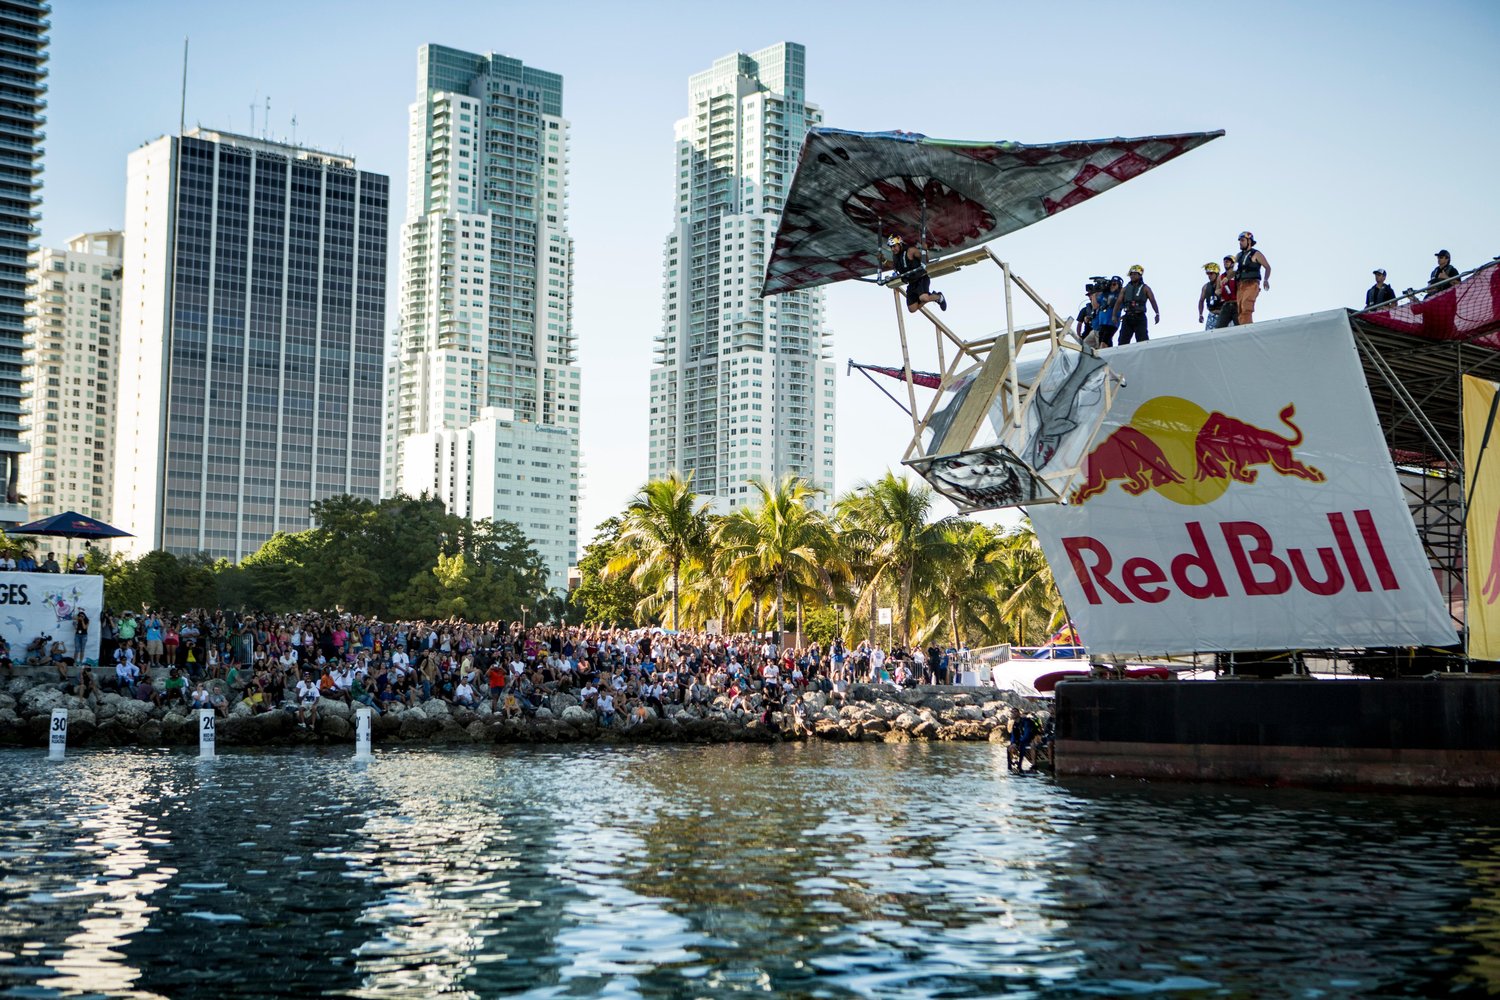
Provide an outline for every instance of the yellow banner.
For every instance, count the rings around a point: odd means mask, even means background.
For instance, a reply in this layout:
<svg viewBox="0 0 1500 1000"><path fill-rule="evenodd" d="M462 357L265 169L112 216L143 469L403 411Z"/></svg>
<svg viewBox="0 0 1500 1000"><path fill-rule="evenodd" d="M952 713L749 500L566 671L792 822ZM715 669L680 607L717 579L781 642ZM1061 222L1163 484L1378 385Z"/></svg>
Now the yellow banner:
<svg viewBox="0 0 1500 1000"><path fill-rule="evenodd" d="M1471 656L1479 659L1500 660L1500 420L1496 420L1500 401L1500 386L1487 380L1463 376L1463 407L1465 490L1467 501L1466 529L1468 574L1467 615Z"/></svg>

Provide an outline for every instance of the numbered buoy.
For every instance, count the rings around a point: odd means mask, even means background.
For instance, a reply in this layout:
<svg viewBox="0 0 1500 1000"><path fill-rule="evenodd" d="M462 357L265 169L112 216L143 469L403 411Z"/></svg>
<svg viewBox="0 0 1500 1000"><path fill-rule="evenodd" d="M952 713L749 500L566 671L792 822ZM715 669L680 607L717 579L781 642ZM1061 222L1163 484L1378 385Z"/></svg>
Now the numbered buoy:
<svg viewBox="0 0 1500 1000"><path fill-rule="evenodd" d="M64 759L67 740L68 720L68 711L64 708L57 708L52 711L49 733L49 760L60 760Z"/></svg>
<svg viewBox="0 0 1500 1000"><path fill-rule="evenodd" d="M369 707L356 710L356 760L367 760L372 759L372 711Z"/></svg>
<svg viewBox="0 0 1500 1000"><path fill-rule="evenodd" d="M216 726L215 711L211 709L197 709L200 752L200 759L211 759L215 757L216 741Z"/></svg>

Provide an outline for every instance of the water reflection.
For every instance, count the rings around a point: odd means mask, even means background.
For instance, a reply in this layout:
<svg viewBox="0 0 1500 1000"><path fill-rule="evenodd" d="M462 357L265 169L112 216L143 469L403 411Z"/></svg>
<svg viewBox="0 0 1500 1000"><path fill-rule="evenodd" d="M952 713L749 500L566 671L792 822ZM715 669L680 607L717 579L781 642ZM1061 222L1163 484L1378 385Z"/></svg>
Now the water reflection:
<svg viewBox="0 0 1500 1000"><path fill-rule="evenodd" d="M352 766L346 751L237 753L205 765L184 754L97 753L42 768L35 753L0 752L0 994L130 997L319 996L725 996L746 991L800 996L1311 995L1426 995L1500 990L1500 824L1490 803L1106 782L1059 785L1044 777L1007 777L999 747L910 744L890 746L603 748L385 752L371 765Z"/></svg>

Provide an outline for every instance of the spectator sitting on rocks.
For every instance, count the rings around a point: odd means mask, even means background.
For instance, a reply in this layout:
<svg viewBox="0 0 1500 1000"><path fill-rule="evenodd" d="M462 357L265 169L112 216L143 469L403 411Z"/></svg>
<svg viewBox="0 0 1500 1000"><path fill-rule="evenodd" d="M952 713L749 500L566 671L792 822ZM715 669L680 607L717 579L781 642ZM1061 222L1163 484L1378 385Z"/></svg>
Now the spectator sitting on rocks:
<svg viewBox="0 0 1500 1000"><path fill-rule="evenodd" d="M312 679L311 672L306 672L296 686L296 714L299 726L315 727L318 716L320 693L318 683Z"/></svg>
<svg viewBox="0 0 1500 1000"><path fill-rule="evenodd" d="M213 707L210 695L208 690L201 681L193 688L190 698L190 706L193 710L210 709Z"/></svg>
<svg viewBox="0 0 1500 1000"><path fill-rule="evenodd" d="M376 714L380 714L380 709L366 685L366 679L364 675L356 672L351 683L351 694L352 702L368 707L374 710Z"/></svg>
<svg viewBox="0 0 1500 1000"><path fill-rule="evenodd" d="M606 690L599 694L598 701L598 708L601 725L608 727L612 727L615 716L615 700L610 691Z"/></svg>
<svg viewBox="0 0 1500 1000"><path fill-rule="evenodd" d="M92 705L96 704L100 694L100 690L91 667L85 665L82 669L76 695Z"/></svg>
<svg viewBox="0 0 1500 1000"><path fill-rule="evenodd" d="M213 708L217 716L227 718L229 714L229 704L222 681L214 681L209 698L209 707Z"/></svg>
<svg viewBox="0 0 1500 1000"><path fill-rule="evenodd" d="M454 704L473 709L476 702L474 690L467 680L461 680L454 692L453 698Z"/></svg>
<svg viewBox="0 0 1500 1000"><path fill-rule="evenodd" d="M163 703L162 696L156 689L149 676L140 679L133 687L134 697L141 702L160 707Z"/></svg>
<svg viewBox="0 0 1500 1000"><path fill-rule="evenodd" d="M188 704L188 692L186 679L181 676L176 667L170 668L169 675L164 684L163 698L167 704Z"/></svg>

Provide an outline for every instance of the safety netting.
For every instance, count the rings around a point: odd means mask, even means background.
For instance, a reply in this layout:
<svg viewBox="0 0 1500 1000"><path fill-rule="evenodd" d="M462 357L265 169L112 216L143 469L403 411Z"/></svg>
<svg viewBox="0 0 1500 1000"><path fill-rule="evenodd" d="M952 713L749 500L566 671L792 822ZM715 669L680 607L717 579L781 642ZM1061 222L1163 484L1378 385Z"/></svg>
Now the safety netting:
<svg viewBox="0 0 1500 1000"><path fill-rule="evenodd" d="M1369 309L1354 315L1357 322L1440 341L1460 341L1500 350L1500 260L1482 267L1448 287L1391 307Z"/></svg>

